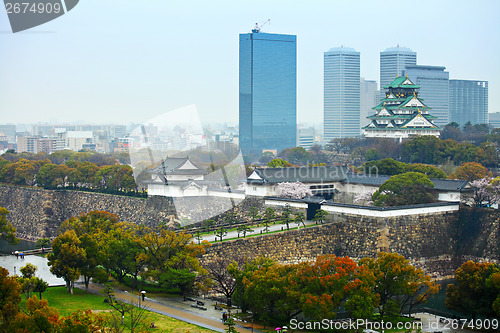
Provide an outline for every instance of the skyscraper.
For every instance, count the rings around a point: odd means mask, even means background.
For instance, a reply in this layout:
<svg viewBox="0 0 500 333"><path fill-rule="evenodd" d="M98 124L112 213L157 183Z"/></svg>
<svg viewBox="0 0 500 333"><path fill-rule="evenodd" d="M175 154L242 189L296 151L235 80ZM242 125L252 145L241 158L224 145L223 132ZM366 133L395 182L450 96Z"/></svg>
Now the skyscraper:
<svg viewBox="0 0 500 333"><path fill-rule="evenodd" d="M324 53L324 138L327 142L334 138L356 137L360 135L361 131L360 120L360 53L351 48L343 47L338 48L333 48Z"/></svg>
<svg viewBox="0 0 500 333"><path fill-rule="evenodd" d="M373 113L372 108L379 104L379 98L380 92L377 88L377 82L373 80L365 80L364 78L360 78L360 123L361 127L366 126L370 121L366 118Z"/></svg>
<svg viewBox="0 0 500 333"><path fill-rule="evenodd" d="M296 35L290 35L263 33L258 29L253 29L252 33L240 34L239 59L239 108L240 146L243 154L259 156L263 150L280 150L296 146L297 127L296 122Z"/></svg>
<svg viewBox="0 0 500 333"><path fill-rule="evenodd" d="M421 86L420 93L419 95L426 105L431 108L432 115L438 117L434 122L435 124L442 127L450 122L449 103L449 72L445 72L445 67L439 66L407 65L403 74L408 76L414 83Z"/></svg>
<svg viewBox="0 0 500 333"><path fill-rule="evenodd" d="M380 76L381 98L385 98L385 94L383 92L383 87L390 84L396 76L402 76L406 66L411 65L416 65L417 54L408 48L401 47L397 46L398 47L388 48L384 52L380 52Z"/></svg>
<svg viewBox="0 0 500 333"><path fill-rule="evenodd" d="M488 123L488 81L462 80L449 80L449 91L450 111L451 121L454 121L458 123L462 126L469 121L473 124L479 124Z"/></svg>

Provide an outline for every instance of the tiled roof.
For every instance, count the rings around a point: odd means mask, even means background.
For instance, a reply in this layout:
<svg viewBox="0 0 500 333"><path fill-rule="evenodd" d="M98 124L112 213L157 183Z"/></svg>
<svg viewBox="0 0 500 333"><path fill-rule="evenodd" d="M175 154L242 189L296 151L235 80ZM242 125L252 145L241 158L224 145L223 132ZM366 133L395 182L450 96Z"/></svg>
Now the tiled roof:
<svg viewBox="0 0 500 333"><path fill-rule="evenodd" d="M197 169L178 169L181 167L187 162L191 162L188 157L180 158L171 157L167 157L167 158L154 168L150 170L150 173L158 173L166 175L170 174L187 175L191 175L189 174L196 175L206 174L209 172L206 170L200 169L196 167Z"/></svg>
<svg viewBox="0 0 500 333"><path fill-rule="evenodd" d="M248 182L259 183L270 183L293 182L299 181L300 182L307 183L340 181L346 179L347 175L351 172L346 166L318 166L316 167L298 167L276 168L256 168L255 171L262 180L248 179Z"/></svg>

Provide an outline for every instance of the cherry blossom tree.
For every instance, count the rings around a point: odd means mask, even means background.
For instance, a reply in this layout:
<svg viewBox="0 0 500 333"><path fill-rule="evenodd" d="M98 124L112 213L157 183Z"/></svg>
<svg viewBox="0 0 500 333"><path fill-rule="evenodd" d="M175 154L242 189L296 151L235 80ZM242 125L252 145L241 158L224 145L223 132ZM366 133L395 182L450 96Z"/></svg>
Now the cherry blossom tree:
<svg viewBox="0 0 500 333"><path fill-rule="evenodd" d="M369 206L373 206L373 202L372 197L376 190L377 189L375 189L370 190L370 191L358 194L354 196L353 202L359 204L361 204Z"/></svg>
<svg viewBox="0 0 500 333"><path fill-rule="evenodd" d="M302 199L307 196L311 196L313 195L308 185L297 181L298 182L286 182L278 184L278 196L281 197L295 199Z"/></svg>
<svg viewBox="0 0 500 333"><path fill-rule="evenodd" d="M492 179L487 177L472 181L470 184L474 191L472 197L466 199L465 202L472 205L479 207L485 205L489 206L500 203L500 178Z"/></svg>

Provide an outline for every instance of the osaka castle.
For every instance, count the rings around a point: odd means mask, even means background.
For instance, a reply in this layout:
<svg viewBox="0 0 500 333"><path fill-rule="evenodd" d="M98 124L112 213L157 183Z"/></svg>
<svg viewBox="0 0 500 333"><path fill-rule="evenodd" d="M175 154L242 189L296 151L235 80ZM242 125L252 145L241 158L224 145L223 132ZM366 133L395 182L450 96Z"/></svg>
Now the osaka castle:
<svg viewBox="0 0 500 333"><path fill-rule="evenodd" d="M432 123L437 117L430 115L429 112L430 108L424 104L423 99L418 97L418 90L420 86L416 85L407 77L401 77L397 77L388 85L383 87L386 91L386 96L381 101L379 105L373 108L377 113L366 118L371 119L368 125L362 128L364 132L365 137L392 138L401 140L407 138L424 135L430 135L439 137L441 128Z"/></svg>

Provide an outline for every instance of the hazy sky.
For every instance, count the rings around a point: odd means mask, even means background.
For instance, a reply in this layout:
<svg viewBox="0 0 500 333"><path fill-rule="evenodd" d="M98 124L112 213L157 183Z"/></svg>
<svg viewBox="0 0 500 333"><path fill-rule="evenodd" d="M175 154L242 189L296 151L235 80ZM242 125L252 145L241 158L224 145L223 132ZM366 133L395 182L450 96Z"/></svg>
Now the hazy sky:
<svg viewBox="0 0 500 333"><path fill-rule="evenodd" d="M90 123L119 123L142 122L168 111L194 103L203 121L238 122L238 34L250 32L256 22L272 21L262 31L297 35L298 97L298 122L321 122L323 115L323 51L342 45L354 48L361 53L361 75L367 79L379 80L379 52L399 44L417 52L417 64L446 66L452 79L489 80L489 112L500 112L500 0L405 1L347 0L307 1L260 1L118 0L114 1L80 0L79 4L67 14L46 24L15 34L11 32L5 10L0 8L0 123L23 123L45 121L82 121Z"/></svg>

